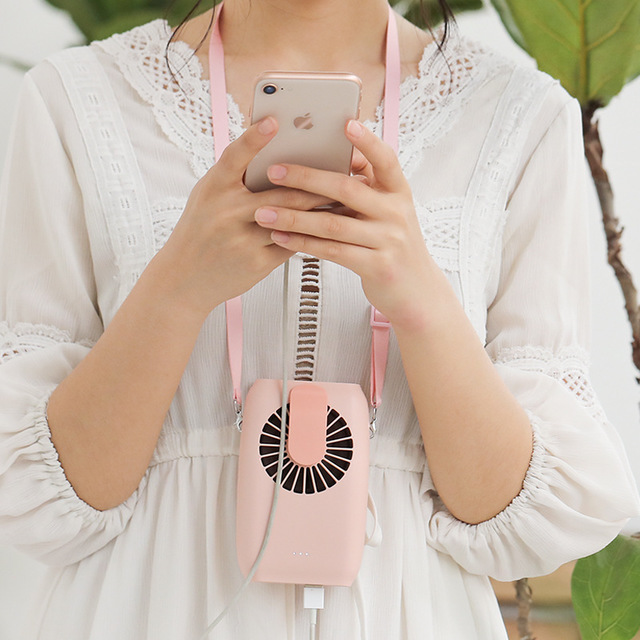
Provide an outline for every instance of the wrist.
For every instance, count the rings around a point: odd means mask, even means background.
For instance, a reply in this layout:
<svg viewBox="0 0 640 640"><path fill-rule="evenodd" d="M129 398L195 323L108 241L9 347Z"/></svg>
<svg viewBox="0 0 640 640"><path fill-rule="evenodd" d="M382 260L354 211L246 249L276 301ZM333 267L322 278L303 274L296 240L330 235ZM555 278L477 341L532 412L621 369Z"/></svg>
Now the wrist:
<svg viewBox="0 0 640 640"><path fill-rule="evenodd" d="M413 285L404 300L400 302L389 317L396 335L405 335L409 337L416 335L432 335L436 338L450 329L452 319L462 316L466 319L466 315L446 275L434 264L433 267L423 271L424 276L419 283Z"/></svg>
<svg viewBox="0 0 640 640"><path fill-rule="evenodd" d="M148 296L153 296L157 304L178 323L186 328L190 327L199 330L208 315L217 305L196 295L182 274L183 272L180 266L168 252L162 249L151 261L143 273L138 284L140 288L145 290Z"/></svg>

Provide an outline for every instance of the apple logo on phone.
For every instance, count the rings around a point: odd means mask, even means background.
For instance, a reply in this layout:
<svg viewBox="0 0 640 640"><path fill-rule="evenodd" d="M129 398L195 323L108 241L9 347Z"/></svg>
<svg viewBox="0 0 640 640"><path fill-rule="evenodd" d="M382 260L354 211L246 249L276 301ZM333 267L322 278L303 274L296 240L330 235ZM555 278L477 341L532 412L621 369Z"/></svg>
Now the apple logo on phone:
<svg viewBox="0 0 640 640"><path fill-rule="evenodd" d="M302 116L300 116L294 119L294 126L298 129L303 129L308 130L314 127L311 115L310 113L307 113Z"/></svg>

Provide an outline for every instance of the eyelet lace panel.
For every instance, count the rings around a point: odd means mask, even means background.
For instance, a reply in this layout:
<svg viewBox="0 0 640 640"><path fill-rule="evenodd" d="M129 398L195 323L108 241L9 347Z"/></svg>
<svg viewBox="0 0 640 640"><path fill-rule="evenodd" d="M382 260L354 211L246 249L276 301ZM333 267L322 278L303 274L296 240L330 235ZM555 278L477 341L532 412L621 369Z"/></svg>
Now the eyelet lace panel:
<svg viewBox="0 0 640 640"><path fill-rule="evenodd" d="M525 371L541 373L557 380L562 383L569 392L576 397L592 416L602 423L606 423L607 419L593 389L588 375L589 367L589 357L586 350L578 346L569 346L561 348L557 353L543 347L535 346L519 346L503 349L499 352L494 360L495 364L502 364L515 367Z"/></svg>
<svg viewBox="0 0 640 640"><path fill-rule="evenodd" d="M55 327L42 324L18 323L12 326L3 321L0 325L0 365L18 356L54 345L62 343L72 343L71 336L66 332ZM81 342L85 346L91 346L90 342Z"/></svg>
<svg viewBox="0 0 640 640"><path fill-rule="evenodd" d="M152 203L151 210L153 233L155 250L158 251L164 246L183 212L186 205L186 199L174 198L168 198L158 202Z"/></svg>
<svg viewBox="0 0 640 640"><path fill-rule="evenodd" d="M316 258L302 256L301 288L299 304L294 378L297 380L312 381L314 377L317 346L319 314L321 301L320 260Z"/></svg>
<svg viewBox="0 0 640 640"><path fill-rule="evenodd" d="M461 223L460 254L460 267L463 301L464 307L476 328L484 327L486 323L487 294L486 287L493 267L498 263L503 232L509 213L506 207L516 167L535 117L549 89L557 82L533 69L521 69L512 74L499 102L466 193Z"/></svg>
<svg viewBox="0 0 640 640"><path fill-rule="evenodd" d="M143 100L152 105L154 116L165 135L177 146L188 154L193 172L199 180L213 163L213 151L209 81L203 79L202 66L190 46L181 41L171 42L168 55L173 69L177 70L178 83L172 79L165 61L165 47L171 32L165 20L156 20L145 25L94 44L112 56L126 79ZM465 104L480 86L514 64L506 59L462 38L454 32L446 46L446 59L439 53L434 42L426 47L419 65L418 75L407 77L401 86L399 133L399 160L406 174L410 175L417 165L422 151L438 142L452 127ZM230 139L235 140L243 131L243 116L233 98L228 95ZM382 103L378 108L375 121L365 122L376 134L381 135L383 107Z"/></svg>
<svg viewBox="0 0 640 640"><path fill-rule="evenodd" d="M459 197L436 199L424 204L416 202L416 212L426 244L431 255L441 269L449 271L457 271L459 267L459 251L460 223L464 198Z"/></svg>

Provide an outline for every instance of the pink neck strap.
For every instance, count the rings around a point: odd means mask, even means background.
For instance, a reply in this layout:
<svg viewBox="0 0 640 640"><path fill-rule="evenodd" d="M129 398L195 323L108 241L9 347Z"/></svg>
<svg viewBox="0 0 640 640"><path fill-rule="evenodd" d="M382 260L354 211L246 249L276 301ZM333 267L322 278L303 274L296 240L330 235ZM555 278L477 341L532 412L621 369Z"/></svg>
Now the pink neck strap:
<svg viewBox="0 0 640 640"><path fill-rule="evenodd" d="M222 2L216 11L210 42L209 58L210 86L215 156L217 162L229 142L228 110L223 46L219 25L219 19L222 8ZM389 6L389 15L386 34L386 59L383 125L383 140L398 152L400 74L400 59L398 35L394 11ZM371 319L372 336L371 359L371 404L375 413L380 406L388 352L390 322L372 306ZM230 367L234 391L233 398L237 414L241 416L242 402L241 383L243 334L241 297L237 297L226 302L227 334Z"/></svg>

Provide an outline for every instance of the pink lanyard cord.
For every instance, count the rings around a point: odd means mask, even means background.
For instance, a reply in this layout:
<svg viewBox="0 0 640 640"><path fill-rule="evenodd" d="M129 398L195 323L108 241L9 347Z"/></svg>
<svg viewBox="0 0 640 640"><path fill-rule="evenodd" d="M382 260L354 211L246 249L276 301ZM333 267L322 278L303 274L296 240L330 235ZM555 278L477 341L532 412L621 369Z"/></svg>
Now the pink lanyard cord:
<svg viewBox="0 0 640 640"><path fill-rule="evenodd" d="M210 39L209 63L215 160L218 161L230 141L229 134L226 82L223 45L219 25L219 20L222 9L222 2L217 8ZM398 153L400 79L401 73L398 34L394 11L389 7L386 35L386 55L384 101L383 106L383 140ZM233 399L237 418L235 423L239 426L242 414L242 394L241 390L243 334L242 305L240 296L225 302L229 359L233 389ZM371 383L370 394L373 411L372 425L375 429L375 415L381 402L388 352L390 322L372 306L371 317L372 338L371 347Z"/></svg>

